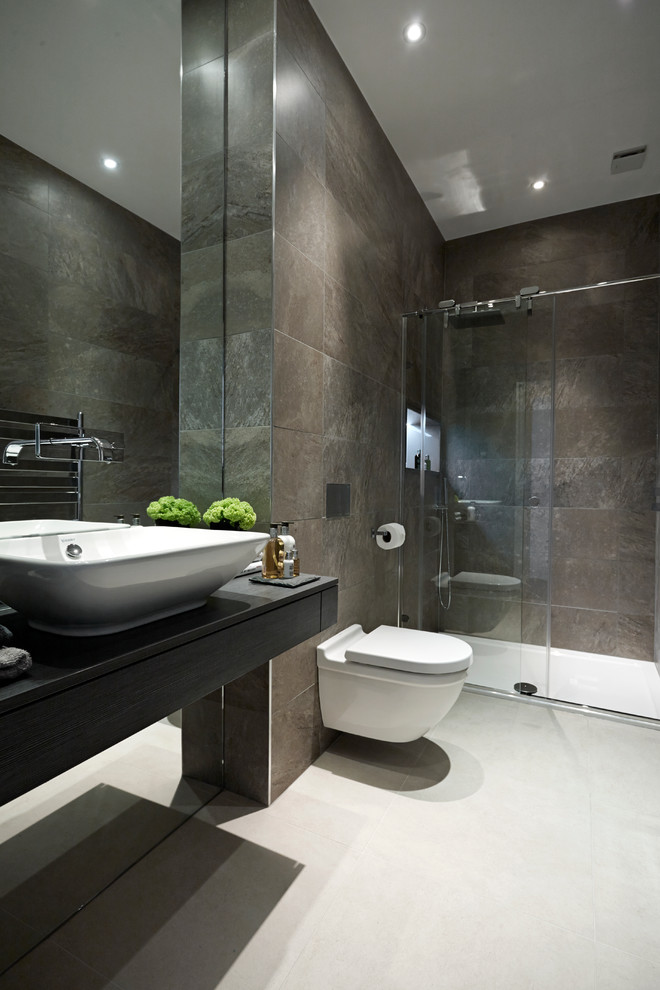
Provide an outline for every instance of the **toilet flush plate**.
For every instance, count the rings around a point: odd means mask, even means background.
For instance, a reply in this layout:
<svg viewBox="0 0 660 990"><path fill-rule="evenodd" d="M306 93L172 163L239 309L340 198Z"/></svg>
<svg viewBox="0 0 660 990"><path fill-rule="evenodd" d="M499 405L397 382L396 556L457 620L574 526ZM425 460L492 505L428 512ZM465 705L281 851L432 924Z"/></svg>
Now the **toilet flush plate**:
<svg viewBox="0 0 660 990"><path fill-rule="evenodd" d="M445 634L382 625L345 650L346 659L353 662L413 672L430 674L451 673L467 670L472 661L472 648L460 638Z"/></svg>

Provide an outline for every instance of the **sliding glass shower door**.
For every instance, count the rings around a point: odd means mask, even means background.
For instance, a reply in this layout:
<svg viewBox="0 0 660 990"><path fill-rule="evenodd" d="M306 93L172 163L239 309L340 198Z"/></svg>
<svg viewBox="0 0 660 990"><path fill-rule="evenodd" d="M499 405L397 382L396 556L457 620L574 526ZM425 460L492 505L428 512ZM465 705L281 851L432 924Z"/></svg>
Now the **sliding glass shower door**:
<svg viewBox="0 0 660 990"><path fill-rule="evenodd" d="M402 559L401 624L459 635L472 644L475 661L468 680L479 686L644 717L660 718L660 678L658 674L658 587L660 483L658 448L660 408L659 324L660 320L660 276L653 275L535 294L529 308L526 297L417 314L404 318L405 457L402 513L408 534Z"/></svg>
<svg viewBox="0 0 660 990"><path fill-rule="evenodd" d="M551 307L536 304L531 316L524 300L487 307L433 312L404 319L406 411L405 415L404 520L409 535L403 556L402 625L457 634L472 643L475 659L469 681L501 690L545 693L547 676L546 645L551 428L552 322Z"/></svg>

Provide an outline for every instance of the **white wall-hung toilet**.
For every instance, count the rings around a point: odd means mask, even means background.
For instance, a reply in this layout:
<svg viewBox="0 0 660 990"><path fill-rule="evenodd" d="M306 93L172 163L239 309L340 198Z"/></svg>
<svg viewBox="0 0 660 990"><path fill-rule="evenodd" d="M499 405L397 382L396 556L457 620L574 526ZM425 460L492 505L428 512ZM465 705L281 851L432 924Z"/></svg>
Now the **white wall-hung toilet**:
<svg viewBox="0 0 660 990"><path fill-rule="evenodd" d="M472 648L458 637L418 630L383 626L366 635L360 625L354 624L317 646L320 704L323 723L327 727L375 739L394 742L407 742L419 738L435 726L449 711L457 700L472 662Z"/></svg>

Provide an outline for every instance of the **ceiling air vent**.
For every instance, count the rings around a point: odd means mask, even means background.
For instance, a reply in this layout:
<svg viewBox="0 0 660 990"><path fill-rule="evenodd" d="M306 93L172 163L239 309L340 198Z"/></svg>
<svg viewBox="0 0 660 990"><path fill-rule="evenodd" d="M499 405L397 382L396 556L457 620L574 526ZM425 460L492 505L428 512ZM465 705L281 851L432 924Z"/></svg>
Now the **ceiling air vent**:
<svg viewBox="0 0 660 990"><path fill-rule="evenodd" d="M611 165L611 174L615 174L626 171L641 169L645 161L647 146L637 147L620 151L613 154Z"/></svg>

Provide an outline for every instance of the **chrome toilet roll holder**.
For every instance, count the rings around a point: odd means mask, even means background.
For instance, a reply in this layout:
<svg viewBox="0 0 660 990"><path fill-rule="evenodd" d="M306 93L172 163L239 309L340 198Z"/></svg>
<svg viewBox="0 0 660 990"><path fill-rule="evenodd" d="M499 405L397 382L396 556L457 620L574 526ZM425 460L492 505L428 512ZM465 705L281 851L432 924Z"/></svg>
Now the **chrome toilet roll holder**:
<svg viewBox="0 0 660 990"><path fill-rule="evenodd" d="M376 540L377 546L385 550L392 550L402 546L406 536L404 527L400 523L391 522L393 523L382 524L377 528L372 528L371 531L372 538Z"/></svg>

